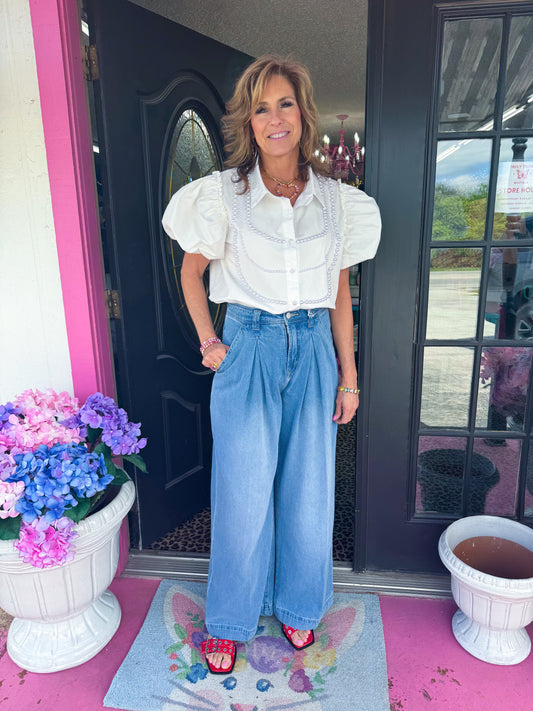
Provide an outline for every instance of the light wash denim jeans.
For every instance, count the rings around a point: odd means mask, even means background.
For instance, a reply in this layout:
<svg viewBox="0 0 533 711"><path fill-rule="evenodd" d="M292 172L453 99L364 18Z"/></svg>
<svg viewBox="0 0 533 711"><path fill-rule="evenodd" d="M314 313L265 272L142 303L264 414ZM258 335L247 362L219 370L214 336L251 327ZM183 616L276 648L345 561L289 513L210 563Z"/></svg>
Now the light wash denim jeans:
<svg viewBox="0 0 533 711"><path fill-rule="evenodd" d="M280 621L298 629L315 629L332 602L332 535L334 512L334 468L337 425L332 421L338 378L328 309L302 310L274 316L265 311L229 304L224 329L224 343L231 346L214 379L211 400L212 431L214 440L211 495L212 539L205 625L212 636L247 642L256 632L259 614L276 615Z"/></svg>

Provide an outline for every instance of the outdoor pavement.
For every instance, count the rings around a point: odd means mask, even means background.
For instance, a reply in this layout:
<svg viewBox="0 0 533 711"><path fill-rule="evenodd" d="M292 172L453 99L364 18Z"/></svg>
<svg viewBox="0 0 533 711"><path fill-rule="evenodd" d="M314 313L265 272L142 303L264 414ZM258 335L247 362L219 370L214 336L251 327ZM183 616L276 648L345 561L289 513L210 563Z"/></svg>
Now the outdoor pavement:
<svg viewBox="0 0 533 711"><path fill-rule="evenodd" d="M451 619L456 607L452 599L427 599L400 597L380 597L386 648L391 711L533 711L533 659L532 655L519 665L504 667L486 664L472 657L457 644L451 630ZM138 633L160 580L121 577L112 582L111 588L120 601L123 615L119 630L109 644L93 659L79 667L51 674L37 674L26 672L15 665L5 652L5 632L0 631L0 710L19 711L105 711L102 702L113 677ZM375 711L359 708L355 698L352 707L343 711ZM327 707L324 711L342 711ZM532 635L533 625L527 629Z"/></svg>

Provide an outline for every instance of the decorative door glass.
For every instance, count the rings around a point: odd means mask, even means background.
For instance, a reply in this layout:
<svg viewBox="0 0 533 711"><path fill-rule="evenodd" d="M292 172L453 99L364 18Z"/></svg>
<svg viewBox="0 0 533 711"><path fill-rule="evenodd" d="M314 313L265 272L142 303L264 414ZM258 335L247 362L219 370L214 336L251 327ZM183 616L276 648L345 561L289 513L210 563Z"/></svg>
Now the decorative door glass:
<svg viewBox="0 0 533 711"><path fill-rule="evenodd" d="M170 138L166 162L163 187L164 201L163 210L175 192L188 183L222 169L222 160L215 129L208 127L214 123L205 108L194 105L181 110L173 120L173 126L169 132ZM163 246L168 287L170 291L175 314L191 346L196 349L198 345L197 334L187 309L181 287L180 273L184 252L176 241L170 238L162 231ZM215 329L220 332L223 321L223 308L209 301L209 306ZM203 280L208 293L208 270L207 269Z"/></svg>

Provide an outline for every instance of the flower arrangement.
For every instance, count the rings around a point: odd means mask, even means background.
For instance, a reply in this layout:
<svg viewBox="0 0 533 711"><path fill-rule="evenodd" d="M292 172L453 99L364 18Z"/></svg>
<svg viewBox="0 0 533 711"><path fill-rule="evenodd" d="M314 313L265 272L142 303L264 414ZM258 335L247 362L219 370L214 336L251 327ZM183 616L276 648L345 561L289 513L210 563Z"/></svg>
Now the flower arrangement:
<svg viewBox="0 0 533 711"><path fill-rule="evenodd" d="M141 438L140 424L130 422L127 413L110 398L98 393L91 394L82 407L66 392L57 393L51 390L27 390L10 402L0 406L0 540L16 539L14 545L23 561L40 568L62 565L74 557L74 541L77 536L76 524L92 512L108 486L122 484L129 479L126 472L113 461L113 457L121 456L146 473L144 461L138 452L146 446L146 438Z"/></svg>

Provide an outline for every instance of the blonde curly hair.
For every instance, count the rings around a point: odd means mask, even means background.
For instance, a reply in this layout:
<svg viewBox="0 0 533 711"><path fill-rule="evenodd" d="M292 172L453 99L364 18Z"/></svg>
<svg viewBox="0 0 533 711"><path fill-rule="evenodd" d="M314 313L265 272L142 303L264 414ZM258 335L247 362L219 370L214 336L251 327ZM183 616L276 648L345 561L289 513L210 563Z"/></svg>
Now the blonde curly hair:
<svg viewBox="0 0 533 711"><path fill-rule="evenodd" d="M274 54L268 54L260 57L250 64L237 81L233 96L226 105L226 113L222 119L222 129L227 156L226 167L237 169L238 179L244 183L244 193L249 189L248 175L254 167L259 154L251 125L251 117L262 96L264 88L271 77L277 75L285 77L292 85L301 114L302 134L300 141L299 178L306 181L309 165L317 174L330 175L329 161L325 157L319 144L318 133L318 114L313 97L313 88L308 70L302 63L290 57L285 58Z"/></svg>

